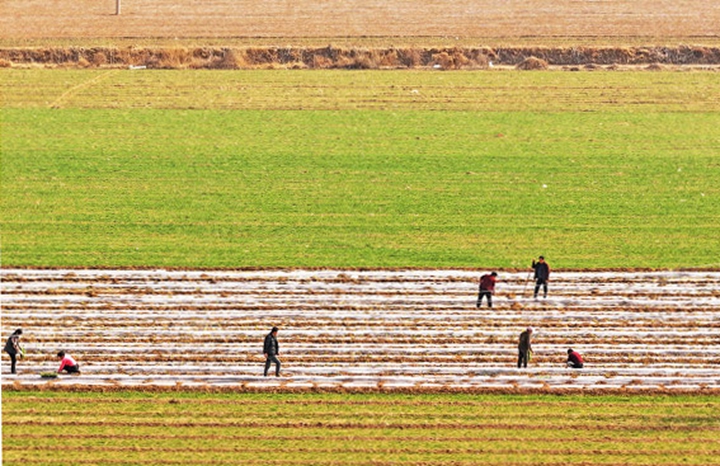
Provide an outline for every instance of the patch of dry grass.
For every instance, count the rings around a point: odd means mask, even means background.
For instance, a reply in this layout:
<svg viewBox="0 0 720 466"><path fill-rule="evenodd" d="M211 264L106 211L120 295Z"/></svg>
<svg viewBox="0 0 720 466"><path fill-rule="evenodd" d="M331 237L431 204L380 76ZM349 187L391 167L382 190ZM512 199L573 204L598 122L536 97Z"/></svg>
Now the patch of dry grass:
<svg viewBox="0 0 720 466"><path fill-rule="evenodd" d="M447 70L472 69L486 69L492 66L503 66L526 70L547 69L551 66L597 69L601 66L631 66L637 69L657 69L662 66L712 66L720 64L720 47L679 46L675 47L517 47L473 47L365 48L326 46L322 47L200 47L196 48L176 47L117 48L113 47L62 47L0 48L0 59L5 66L27 67L31 66L97 68L140 66L155 69L371 69L428 68Z"/></svg>

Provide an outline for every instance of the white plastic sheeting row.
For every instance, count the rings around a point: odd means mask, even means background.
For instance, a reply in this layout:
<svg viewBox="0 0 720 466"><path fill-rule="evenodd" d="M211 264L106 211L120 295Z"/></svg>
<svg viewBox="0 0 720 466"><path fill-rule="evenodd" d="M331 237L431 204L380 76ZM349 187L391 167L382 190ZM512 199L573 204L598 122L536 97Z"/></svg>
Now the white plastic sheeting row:
<svg viewBox="0 0 720 466"><path fill-rule="evenodd" d="M534 300L527 273L500 273L493 309L475 308L478 272L462 270L357 271L349 270L191 271L156 270L72 270L4 269L0 270L4 334L23 326L28 357L19 363L19 376L8 375L5 360L2 383L48 383L37 374L55 369L53 354L62 348L78 358L84 371L80 377L65 376L50 383L90 385L235 385L249 387L333 387L574 388L720 388L720 272L553 272L549 299ZM284 378L262 377L261 340L272 325L279 325ZM526 326L536 327L535 355L528 369L518 370L515 366L517 336ZM582 371L563 368L564 352L569 345L585 355L588 363Z"/></svg>

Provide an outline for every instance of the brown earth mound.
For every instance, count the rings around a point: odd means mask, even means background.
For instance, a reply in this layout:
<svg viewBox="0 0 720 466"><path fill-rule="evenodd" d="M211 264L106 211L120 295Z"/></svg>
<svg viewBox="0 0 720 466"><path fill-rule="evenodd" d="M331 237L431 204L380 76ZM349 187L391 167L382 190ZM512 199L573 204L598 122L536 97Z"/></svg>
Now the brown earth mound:
<svg viewBox="0 0 720 466"><path fill-rule="evenodd" d="M564 66L633 65L638 66L661 65L720 65L720 48L691 46L665 47L593 47L545 48L541 47L493 48L488 47L410 48L347 48L328 46L319 48L307 47L260 47L238 48L216 47L182 48L159 48L141 47L115 48L111 47L5 48L0 49L0 62L5 66L27 66L31 65L85 67L111 67L142 66L159 69L252 69L256 68L365 69L411 68L462 69L485 69L492 65L512 66L522 69L543 69L549 66Z"/></svg>
<svg viewBox="0 0 720 466"><path fill-rule="evenodd" d="M516 68L522 70L544 70L548 68L548 64L547 61L532 56L527 58L517 65Z"/></svg>

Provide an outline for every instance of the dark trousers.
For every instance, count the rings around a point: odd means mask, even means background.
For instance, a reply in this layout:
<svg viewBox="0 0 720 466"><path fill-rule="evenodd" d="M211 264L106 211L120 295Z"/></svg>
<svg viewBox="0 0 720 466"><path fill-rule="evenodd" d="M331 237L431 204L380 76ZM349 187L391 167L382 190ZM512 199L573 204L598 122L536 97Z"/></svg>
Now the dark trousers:
<svg viewBox="0 0 720 466"><path fill-rule="evenodd" d="M527 350L519 350L519 353L517 367L519 368L523 367L527 368L528 359L528 355L529 351Z"/></svg>
<svg viewBox="0 0 720 466"><path fill-rule="evenodd" d="M79 365L80 364L73 366L67 366L63 368L63 371L65 371L69 374L78 373L80 372Z"/></svg>
<svg viewBox="0 0 720 466"><path fill-rule="evenodd" d="M543 286L544 296L545 297L547 297L548 289L547 281L544 279L537 279L536 284L534 291L534 297L537 297L541 285Z"/></svg>
<svg viewBox="0 0 720 466"><path fill-rule="evenodd" d="M492 292L487 290L480 289L477 301L477 303L476 307L480 308L482 301L483 297L487 297L487 301L489 309L490 308L492 308Z"/></svg>
<svg viewBox="0 0 720 466"><path fill-rule="evenodd" d="M569 360L567 362L568 367L573 368L583 368L584 365L581 363L579 364Z"/></svg>
<svg viewBox="0 0 720 466"><path fill-rule="evenodd" d="M278 358L273 354L268 354L268 356L265 363L264 376L267 376L272 363L274 363L276 366L275 376L279 376L280 372L281 364Z"/></svg>
<svg viewBox="0 0 720 466"><path fill-rule="evenodd" d="M15 353L8 353L11 359L11 373L14 374L16 373L16 367L17 357Z"/></svg>

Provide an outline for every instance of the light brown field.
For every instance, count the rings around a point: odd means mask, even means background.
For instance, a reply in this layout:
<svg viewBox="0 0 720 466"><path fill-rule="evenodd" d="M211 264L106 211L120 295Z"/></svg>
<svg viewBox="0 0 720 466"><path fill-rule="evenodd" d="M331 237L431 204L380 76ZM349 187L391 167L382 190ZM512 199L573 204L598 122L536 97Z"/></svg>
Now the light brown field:
<svg viewBox="0 0 720 466"><path fill-rule="evenodd" d="M261 2L245 0L217 0L202 2L183 0L123 0L121 16L115 15L115 0L77 0L70 1L46 0L4 0L0 5L0 42L5 45L26 41L69 39L87 43L88 39L109 38L128 40L207 38L211 41L244 38L283 45L299 37L322 43L330 38L338 38L349 42L393 44L407 44L406 38L444 45L470 43L477 45L476 38L486 38L488 43L552 43L562 41L582 44L603 42L619 45L646 43L668 43L674 45L681 41L704 44L718 44L718 25L720 21L720 7L715 0L608 0L487 0L483 1L453 0L432 1L428 0L366 0L361 2L349 0L305 1L271 0Z"/></svg>

